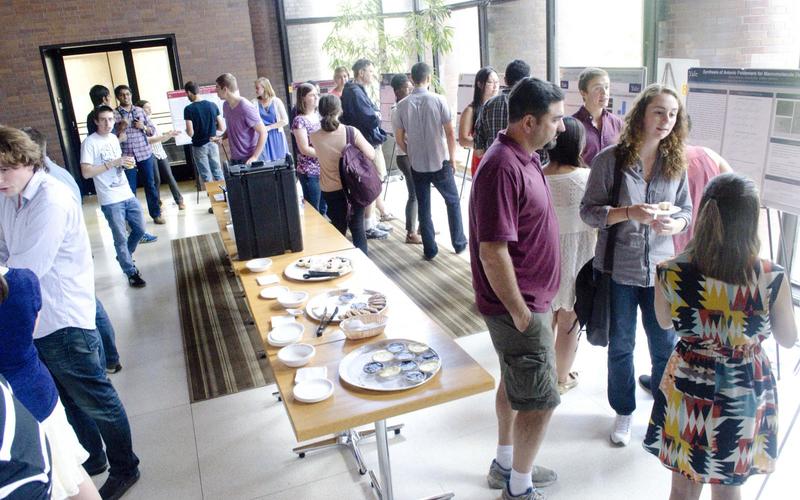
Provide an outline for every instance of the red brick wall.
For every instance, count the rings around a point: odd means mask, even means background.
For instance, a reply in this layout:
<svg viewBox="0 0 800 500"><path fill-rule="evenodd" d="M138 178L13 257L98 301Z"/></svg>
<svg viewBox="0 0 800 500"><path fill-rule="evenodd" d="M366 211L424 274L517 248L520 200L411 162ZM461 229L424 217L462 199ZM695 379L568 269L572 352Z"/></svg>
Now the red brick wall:
<svg viewBox="0 0 800 500"><path fill-rule="evenodd" d="M243 96L252 97L253 92L251 83L259 73L280 75L280 54L274 27L273 4L270 0L108 0L104 2L77 0L2 0L0 4L0 19L4 20L0 35L0 123L18 127L30 125L41 129L49 137L49 154L56 161L62 160L54 118L38 46L158 34L175 33L183 79L211 83L220 73L229 72L235 74L241 83ZM261 14L258 23L251 25L251 7ZM253 33L271 27L269 36ZM258 39L258 59L253 45Z"/></svg>
<svg viewBox="0 0 800 500"><path fill-rule="evenodd" d="M671 0L662 4L659 27L659 57L698 58L702 66L721 67L766 67L797 68L800 57L800 32L797 28L796 21L800 15L800 2L793 0Z"/></svg>

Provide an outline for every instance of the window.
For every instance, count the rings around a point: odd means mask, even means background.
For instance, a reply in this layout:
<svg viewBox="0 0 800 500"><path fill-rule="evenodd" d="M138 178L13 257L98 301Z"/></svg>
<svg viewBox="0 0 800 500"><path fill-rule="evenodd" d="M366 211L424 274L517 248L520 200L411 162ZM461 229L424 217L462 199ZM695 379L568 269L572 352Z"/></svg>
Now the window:
<svg viewBox="0 0 800 500"><path fill-rule="evenodd" d="M614 2L600 2L593 0L558 0L557 5L557 48L558 66L563 67L598 66L603 67L640 67L643 63L643 0L618 0Z"/></svg>

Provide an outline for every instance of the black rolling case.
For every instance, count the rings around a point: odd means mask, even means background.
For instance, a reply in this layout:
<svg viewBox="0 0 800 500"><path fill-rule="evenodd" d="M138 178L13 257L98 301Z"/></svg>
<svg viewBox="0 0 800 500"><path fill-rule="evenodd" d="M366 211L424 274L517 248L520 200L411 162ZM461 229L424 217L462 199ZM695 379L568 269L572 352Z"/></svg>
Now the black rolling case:
<svg viewBox="0 0 800 500"><path fill-rule="evenodd" d="M226 163L224 171L229 209L232 220L239 259L244 260L301 251L303 247L294 169L291 161L279 160L271 162L255 162L251 165Z"/></svg>

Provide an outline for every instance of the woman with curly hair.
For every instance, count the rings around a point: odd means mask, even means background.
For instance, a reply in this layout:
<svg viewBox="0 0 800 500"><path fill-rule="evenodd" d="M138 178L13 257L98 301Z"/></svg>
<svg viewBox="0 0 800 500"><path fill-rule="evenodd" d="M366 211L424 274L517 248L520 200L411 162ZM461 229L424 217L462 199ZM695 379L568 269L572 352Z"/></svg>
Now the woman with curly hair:
<svg viewBox="0 0 800 500"><path fill-rule="evenodd" d="M692 207L687 182L684 149L684 140L687 133L686 114L675 90L653 83L639 95L626 119L626 125L617 145L606 148L594 158L585 193L582 200L580 214L585 223L600 230L595 251L594 266L597 272L603 272L605 252L610 229L617 226L613 243L613 268L611 272L610 300L611 304L608 355L608 399L617 416L610 438L613 444L624 446L630 442L632 414L636 407L633 356L635 342L637 309L641 310L642 322L646 334L652 365L651 380L658 385L675 342L674 330L661 328L656 318L654 303L656 265L674 255L673 235L684 231L691 220ZM612 194L615 172L619 172L621 180L617 205L612 206Z"/></svg>

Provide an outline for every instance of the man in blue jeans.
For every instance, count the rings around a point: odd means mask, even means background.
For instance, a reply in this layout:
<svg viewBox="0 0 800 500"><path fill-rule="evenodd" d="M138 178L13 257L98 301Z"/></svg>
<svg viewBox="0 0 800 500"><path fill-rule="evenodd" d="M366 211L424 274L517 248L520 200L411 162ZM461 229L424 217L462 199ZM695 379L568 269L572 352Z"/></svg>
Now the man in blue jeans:
<svg viewBox="0 0 800 500"><path fill-rule="evenodd" d="M135 195L137 188L137 171L142 173L148 212L155 224L165 224L161 212L159 188L155 181L155 170L157 166L153 151L148 138L155 135L157 131L155 126L142 108L133 105L131 89L126 85L120 85L115 88L115 95L120 105L113 111L115 122L113 132L118 138L124 156L134 157L135 161L135 168L126 169L125 174L128 180L131 190ZM95 109L95 121L96 121L99 108Z"/></svg>
<svg viewBox="0 0 800 500"><path fill-rule="evenodd" d="M455 137L451 113L447 104L443 97L428 91L431 80L431 69L428 64L421 62L413 66L411 72L414 89L411 94L398 103L392 118L397 145L409 155L413 172L413 177L418 204L419 225L423 243L423 252L426 260L432 260L438 253L431 213L430 185L434 186L444 198L447 210L451 240L455 253L462 253L468 244L463 230L459 196L454 177L454 167L452 162L455 152Z"/></svg>
<svg viewBox="0 0 800 500"><path fill-rule="evenodd" d="M191 150L193 159L199 175L203 183L213 180L220 180L224 178L220 163L218 145L210 140L218 134L225 131L225 124L216 104L210 101L198 99L199 88L194 82L190 81L184 85L184 89L191 104L184 108L184 117L186 129L186 133L192 140Z"/></svg>
<svg viewBox="0 0 800 500"><path fill-rule="evenodd" d="M41 150L24 132L0 125L0 259L2 265L12 268L27 268L34 272L40 281L42 296L42 308L33 338L39 355L53 376L68 417L82 445L91 455L85 466L89 474L98 474L106 469L106 459L110 465L110 475L99 492L104 499L119 499L139 478L139 460L133 451L130 427L125 410L101 363L101 343L94 321L96 309L93 265L89 240L81 209L65 185L43 171ZM113 111L106 107L108 119L107 133L113 123Z"/></svg>
<svg viewBox="0 0 800 500"><path fill-rule="evenodd" d="M84 178L93 179L97 193L98 201L111 229L118 261L129 282L130 287L140 288L146 285L134 264L132 256L144 232L144 221L140 206L125 179L124 170L133 168L134 158L122 156L118 138L111 132L114 122L114 114L110 107L100 106L95 111L96 132L85 139L81 148L81 171ZM126 235L125 228L126 223L130 226L131 232Z"/></svg>

